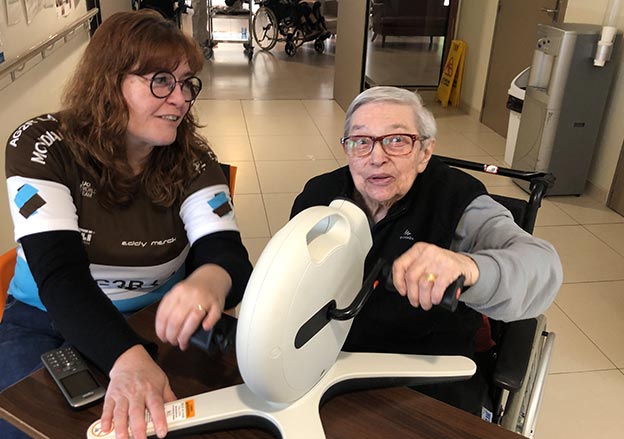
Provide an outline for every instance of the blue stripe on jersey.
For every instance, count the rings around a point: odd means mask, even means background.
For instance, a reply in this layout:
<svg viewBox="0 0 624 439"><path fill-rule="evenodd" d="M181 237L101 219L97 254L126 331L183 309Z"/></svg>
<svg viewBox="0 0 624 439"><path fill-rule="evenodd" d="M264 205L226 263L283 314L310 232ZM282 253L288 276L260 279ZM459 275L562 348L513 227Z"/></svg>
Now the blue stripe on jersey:
<svg viewBox="0 0 624 439"><path fill-rule="evenodd" d="M221 206L222 205L228 202L228 199L225 193L226 192L220 192L216 194L215 194L213 198L207 201L211 208L214 210Z"/></svg>
<svg viewBox="0 0 624 439"><path fill-rule="evenodd" d="M26 261L22 258L18 256L14 276L10 284L8 293L18 300L22 302L42 310L47 311L39 297L38 288ZM181 266L167 281L154 290L141 296L130 299L120 300L112 300L113 304L122 312L129 312L139 310L161 299L163 295L167 292L178 282L185 278L185 274L184 265Z"/></svg>
<svg viewBox="0 0 624 439"><path fill-rule="evenodd" d="M39 297L38 288L26 261L22 258L18 256L17 259L14 276L10 283L8 293L18 300L22 302L40 309L44 311L46 310Z"/></svg>
<svg viewBox="0 0 624 439"><path fill-rule="evenodd" d="M32 197L38 193L37 189L29 184L24 184L17 192L15 196L14 201L18 208L21 209Z"/></svg>

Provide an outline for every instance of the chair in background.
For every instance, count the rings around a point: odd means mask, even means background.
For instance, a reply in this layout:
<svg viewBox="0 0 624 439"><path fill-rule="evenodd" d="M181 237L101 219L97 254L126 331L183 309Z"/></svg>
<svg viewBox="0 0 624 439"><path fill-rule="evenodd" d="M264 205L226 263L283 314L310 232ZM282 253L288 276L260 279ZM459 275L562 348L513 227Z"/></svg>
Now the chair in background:
<svg viewBox="0 0 624 439"><path fill-rule="evenodd" d="M324 18L325 25L328 31L333 35L337 34L338 8L338 0L321 0L321 12Z"/></svg>
<svg viewBox="0 0 624 439"><path fill-rule="evenodd" d="M434 36L445 36L447 32L448 17L450 8L444 5L444 0L373 0L371 11L373 36L371 42L379 35L383 38L381 46L385 47L386 36L429 36L431 49Z"/></svg>
<svg viewBox="0 0 624 439"><path fill-rule="evenodd" d="M505 428L529 438L533 437L549 363L554 345L555 334L546 330L547 321L545 315L535 318L504 323L484 317L484 326L477 335L475 342L479 365L492 371L491 381L495 388L493 398L495 406L492 421ZM529 233L533 233L537 214L543 198L554 183L555 177L550 173L522 171L447 157L437 156L448 165L458 168L518 179L529 183L530 199L526 200L490 194L497 201L509 209L518 225Z"/></svg>

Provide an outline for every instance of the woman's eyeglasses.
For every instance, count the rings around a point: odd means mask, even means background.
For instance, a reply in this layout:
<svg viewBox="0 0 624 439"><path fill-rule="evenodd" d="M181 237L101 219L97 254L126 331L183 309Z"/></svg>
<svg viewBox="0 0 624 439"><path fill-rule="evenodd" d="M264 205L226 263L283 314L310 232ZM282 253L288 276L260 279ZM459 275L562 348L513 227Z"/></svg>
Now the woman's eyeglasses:
<svg viewBox="0 0 624 439"><path fill-rule="evenodd" d="M150 90L155 97L162 99L166 98L172 94L177 84L180 84L181 90L184 98L186 102L191 102L195 100L199 94L202 88L202 82L198 77L192 76L180 81L171 73L166 71L156 72L150 79L141 75L135 75L150 82Z"/></svg>
<svg viewBox="0 0 624 439"><path fill-rule="evenodd" d="M380 142L382 149L387 155L394 156L400 156L409 154L413 149L415 142L427 140L428 137L415 134L394 133L381 136L374 136L354 135L341 138L340 141L347 155L354 157L364 157L370 155L376 142Z"/></svg>

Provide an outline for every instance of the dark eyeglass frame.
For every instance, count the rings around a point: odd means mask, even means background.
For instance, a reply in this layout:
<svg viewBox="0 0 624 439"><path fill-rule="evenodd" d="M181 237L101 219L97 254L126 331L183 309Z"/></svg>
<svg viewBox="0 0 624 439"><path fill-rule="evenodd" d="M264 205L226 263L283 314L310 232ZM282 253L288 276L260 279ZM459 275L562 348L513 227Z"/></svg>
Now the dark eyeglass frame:
<svg viewBox="0 0 624 439"><path fill-rule="evenodd" d="M379 142L384 152L390 156L402 156L410 154L412 151L416 142L421 142L431 138L428 136L421 136L417 134L403 133L392 133L379 136L355 135L342 137L340 141L346 154L353 157L365 157L371 154L376 143ZM386 149L387 144L384 144L384 140L394 136L404 136L409 137L412 141L410 149L406 152L397 154L396 152ZM353 149L348 147L346 143L352 138L365 139L370 139L372 142L367 152L359 154L355 154Z"/></svg>
<svg viewBox="0 0 624 439"><path fill-rule="evenodd" d="M201 79L195 76L188 77L180 81L170 71L158 71L150 78L136 73L135 75L149 82L151 94L158 99L165 99L171 95L174 91L177 84L179 83L183 96L186 88L191 95L191 99L185 99L185 102L194 102L200 94L203 85ZM164 95L157 94L154 89L154 81L158 76L163 74L168 75L173 79L172 86L169 87L169 91ZM197 93L193 96L192 90L197 89ZM191 83L195 80L196 84Z"/></svg>

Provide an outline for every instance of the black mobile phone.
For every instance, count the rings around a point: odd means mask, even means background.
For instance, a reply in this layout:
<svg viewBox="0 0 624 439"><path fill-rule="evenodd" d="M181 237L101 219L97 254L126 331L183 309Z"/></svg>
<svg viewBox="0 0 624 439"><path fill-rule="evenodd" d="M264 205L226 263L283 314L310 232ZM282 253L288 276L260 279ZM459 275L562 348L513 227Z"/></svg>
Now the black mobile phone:
<svg viewBox="0 0 624 439"><path fill-rule="evenodd" d="M75 409L84 408L96 403L104 397L106 390L97 380L85 361L74 347L70 346L63 346L63 347L47 352L41 355L41 359L44 365L49 372L70 406Z"/></svg>

